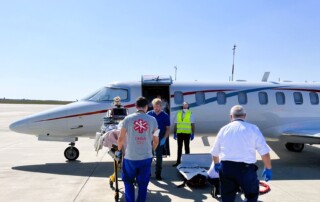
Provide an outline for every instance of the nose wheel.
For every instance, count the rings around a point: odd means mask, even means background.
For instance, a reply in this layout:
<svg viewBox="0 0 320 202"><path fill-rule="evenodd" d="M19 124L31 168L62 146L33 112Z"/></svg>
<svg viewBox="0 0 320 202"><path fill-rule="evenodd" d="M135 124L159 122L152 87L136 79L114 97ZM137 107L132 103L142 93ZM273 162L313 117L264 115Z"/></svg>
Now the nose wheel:
<svg viewBox="0 0 320 202"><path fill-rule="evenodd" d="M74 161L78 158L80 153L79 154L79 150L75 147L74 148L75 144L76 143L71 142L73 143L68 144L71 146L69 147L67 147L64 152L64 154L65 158L69 160L70 161Z"/></svg>

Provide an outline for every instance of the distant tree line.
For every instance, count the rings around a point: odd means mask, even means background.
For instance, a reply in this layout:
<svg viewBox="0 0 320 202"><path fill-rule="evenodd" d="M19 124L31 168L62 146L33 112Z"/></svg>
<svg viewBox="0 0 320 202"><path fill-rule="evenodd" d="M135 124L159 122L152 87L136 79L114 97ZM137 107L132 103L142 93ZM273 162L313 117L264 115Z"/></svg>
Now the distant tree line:
<svg viewBox="0 0 320 202"><path fill-rule="evenodd" d="M4 99L0 99L0 104L55 104L59 105L68 104L74 101L67 101L51 100L40 100L24 99L10 99L2 98Z"/></svg>

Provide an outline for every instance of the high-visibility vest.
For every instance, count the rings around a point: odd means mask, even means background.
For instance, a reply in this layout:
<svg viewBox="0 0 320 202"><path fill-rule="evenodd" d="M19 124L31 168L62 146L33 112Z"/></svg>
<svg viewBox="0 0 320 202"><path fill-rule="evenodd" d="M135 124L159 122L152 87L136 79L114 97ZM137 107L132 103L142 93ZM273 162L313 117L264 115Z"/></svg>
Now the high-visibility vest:
<svg viewBox="0 0 320 202"><path fill-rule="evenodd" d="M183 133L190 134L192 133L191 122L191 111L187 110L184 115L184 117L182 120L182 113L183 113L182 111L178 111L177 116L177 133Z"/></svg>

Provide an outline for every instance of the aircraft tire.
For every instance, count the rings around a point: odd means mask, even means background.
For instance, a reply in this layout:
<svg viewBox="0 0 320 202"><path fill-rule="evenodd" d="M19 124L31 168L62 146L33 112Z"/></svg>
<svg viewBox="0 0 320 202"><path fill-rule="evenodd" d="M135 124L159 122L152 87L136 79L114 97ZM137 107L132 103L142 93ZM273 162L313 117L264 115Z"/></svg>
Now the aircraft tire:
<svg viewBox="0 0 320 202"><path fill-rule="evenodd" d="M69 160L70 161L75 161L79 156L79 150L75 147L70 147L72 146L68 147L67 147L64 152L64 154L65 158Z"/></svg>
<svg viewBox="0 0 320 202"><path fill-rule="evenodd" d="M285 145L288 150L294 152L302 152L302 151L304 148L304 144L302 143L286 143L286 145Z"/></svg>

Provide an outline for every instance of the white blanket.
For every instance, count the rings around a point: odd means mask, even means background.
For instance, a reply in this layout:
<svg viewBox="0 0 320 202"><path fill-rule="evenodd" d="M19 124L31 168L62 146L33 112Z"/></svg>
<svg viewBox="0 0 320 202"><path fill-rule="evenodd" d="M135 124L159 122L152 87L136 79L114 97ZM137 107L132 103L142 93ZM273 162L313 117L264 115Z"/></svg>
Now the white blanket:
<svg viewBox="0 0 320 202"><path fill-rule="evenodd" d="M207 169L199 167L199 165L195 164L181 164L177 166L177 168L182 175L183 175L185 179L189 180L198 174L208 177L207 170Z"/></svg>
<svg viewBox="0 0 320 202"><path fill-rule="evenodd" d="M183 154L181 160L181 164L177 166L178 171L186 178L184 179L190 180L190 179L198 174L203 175L207 177L214 178L218 178L219 174L214 170L214 164L212 160L211 154L207 153L203 153L205 154Z"/></svg>

